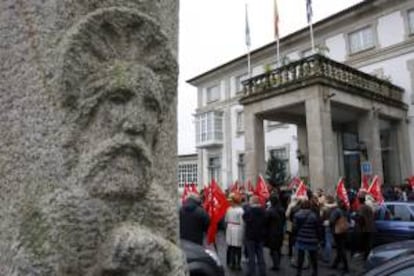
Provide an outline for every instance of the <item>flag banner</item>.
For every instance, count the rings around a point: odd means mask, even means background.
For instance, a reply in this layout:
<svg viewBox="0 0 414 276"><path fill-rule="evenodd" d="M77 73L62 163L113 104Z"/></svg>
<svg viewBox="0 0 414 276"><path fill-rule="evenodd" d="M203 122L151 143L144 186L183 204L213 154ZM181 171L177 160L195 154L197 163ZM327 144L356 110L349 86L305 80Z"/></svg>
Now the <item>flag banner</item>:
<svg viewBox="0 0 414 276"><path fill-rule="evenodd" d="M349 210L350 206L350 204L347 192L346 190L344 178L341 177L338 182L336 188L336 194L337 198L343 202Z"/></svg>
<svg viewBox="0 0 414 276"><path fill-rule="evenodd" d="M191 193L193 193L199 195L198 188L197 190L197 185L193 182L191 185L191 190L190 188Z"/></svg>
<svg viewBox="0 0 414 276"><path fill-rule="evenodd" d="M247 192L250 193L254 193L255 191L253 188L250 178L249 180L248 178L247 183Z"/></svg>
<svg viewBox="0 0 414 276"><path fill-rule="evenodd" d="M302 180L298 177L293 177L291 181L288 186L288 189L292 190L293 189L297 187L298 187Z"/></svg>
<svg viewBox="0 0 414 276"><path fill-rule="evenodd" d="M303 181L302 179L300 183L301 184L299 184L295 194L295 197L298 198L303 197L307 197L307 188L304 182Z"/></svg>
<svg viewBox="0 0 414 276"><path fill-rule="evenodd" d="M381 182L380 178L376 175L375 175L369 187L367 192L372 195L372 196L378 204L383 204L384 202L384 200L381 188Z"/></svg>
<svg viewBox="0 0 414 276"><path fill-rule="evenodd" d="M414 190L414 175L412 176L408 178L407 177L408 183L409 185L412 190Z"/></svg>
<svg viewBox="0 0 414 276"><path fill-rule="evenodd" d="M258 196L261 204L264 206L265 206L265 204L270 195L269 191L268 190L267 185L264 179L260 174L256 185L256 190L255 188L254 194Z"/></svg>
<svg viewBox="0 0 414 276"><path fill-rule="evenodd" d="M274 35L276 40L279 40L279 15L278 11L277 0L274 0Z"/></svg>
<svg viewBox="0 0 414 276"><path fill-rule="evenodd" d="M240 189L237 179L231 187L230 190L231 193L240 193Z"/></svg>
<svg viewBox="0 0 414 276"><path fill-rule="evenodd" d="M370 176L368 175L363 174L362 176L361 183L361 189L367 191L369 188L369 180Z"/></svg>
<svg viewBox="0 0 414 276"><path fill-rule="evenodd" d="M248 18L248 6L246 2L245 9L245 43L248 48L250 48L251 45L250 30Z"/></svg>
<svg viewBox="0 0 414 276"><path fill-rule="evenodd" d="M307 17L307 21L309 25L312 21L313 12L312 7L312 1L310 0L306 0L306 5Z"/></svg>
<svg viewBox="0 0 414 276"><path fill-rule="evenodd" d="M208 204L208 213L210 217L210 224L207 233L207 243L210 244L215 242L216 235L219 221L224 217L229 207L229 204L225 195L218 185L214 179L211 182L208 200L210 201Z"/></svg>

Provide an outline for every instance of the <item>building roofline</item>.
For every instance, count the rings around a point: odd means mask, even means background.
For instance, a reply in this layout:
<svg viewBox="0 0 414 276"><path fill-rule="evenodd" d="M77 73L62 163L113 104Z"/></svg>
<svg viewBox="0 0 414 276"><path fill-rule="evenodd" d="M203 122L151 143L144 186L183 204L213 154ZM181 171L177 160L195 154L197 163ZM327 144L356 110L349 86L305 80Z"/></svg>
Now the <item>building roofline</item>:
<svg viewBox="0 0 414 276"><path fill-rule="evenodd" d="M363 0L363 1L347 8L336 13L332 15L313 24L314 29L315 29L338 17L344 16L349 13L349 14L363 7L368 6L378 0ZM190 84L194 84L196 82L200 79L207 76L216 71L225 68L230 65L234 63L239 62L247 58L247 53L211 69L188 80L186 82ZM309 32L309 27L305 27L285 36L280 39L280 44L294 37L302 35ZM252 56L255 54L263 51L274 46L276 42L271 42L254 50L249 54Z"/></svg>

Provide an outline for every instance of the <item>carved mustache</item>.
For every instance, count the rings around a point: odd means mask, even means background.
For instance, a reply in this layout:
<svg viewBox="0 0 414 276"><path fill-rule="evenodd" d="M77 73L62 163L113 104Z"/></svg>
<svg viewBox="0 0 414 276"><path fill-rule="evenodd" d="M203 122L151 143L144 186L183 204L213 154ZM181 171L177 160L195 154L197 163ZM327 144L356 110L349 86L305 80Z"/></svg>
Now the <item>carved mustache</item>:
<svg viewBox="0 0 414 276"><path fill-rule="evenodd" d="M88 179L100 171L105 169L106 166L116 157L123 154L127 154L137 158L145 167L152 168L153 161L151 148L145 142L141 137L129 137L124 134L117 134L117 135L98 144L94 150L80 157L80 172L77 174L83 179Z"/></svg>

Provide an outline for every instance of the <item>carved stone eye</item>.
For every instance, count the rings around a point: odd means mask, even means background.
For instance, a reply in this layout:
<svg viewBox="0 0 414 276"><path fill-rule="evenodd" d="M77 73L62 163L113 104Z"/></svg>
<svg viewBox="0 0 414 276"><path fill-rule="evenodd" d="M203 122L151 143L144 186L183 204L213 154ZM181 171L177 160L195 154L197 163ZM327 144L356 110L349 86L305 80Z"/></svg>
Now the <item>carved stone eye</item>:
<svg viewBox="0 0 414 276"><path fill-rule="evenodd" d="M159 104L156 99L155 99L151 97L145 97L144 100L144 104L147 109L151 111L158 112L160 112L160 108Z"/></svg>
<svg viewBox="0 0 414 276"><path fill-rule="evenodd" d="M128 90L116 90L116 91L109 94L108 100L115 105L121 105L125 104L132 98L133 94Z"/></svg>

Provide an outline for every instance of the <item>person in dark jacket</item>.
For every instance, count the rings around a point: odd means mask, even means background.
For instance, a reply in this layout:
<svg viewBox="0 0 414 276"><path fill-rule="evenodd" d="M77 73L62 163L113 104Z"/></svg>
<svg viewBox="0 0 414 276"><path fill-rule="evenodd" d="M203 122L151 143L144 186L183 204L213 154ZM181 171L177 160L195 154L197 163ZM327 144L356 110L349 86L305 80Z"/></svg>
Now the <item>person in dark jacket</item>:
<svg viewBox="0 0 414 276"><path fill-rule="evenodd" d="M283 242L284 231L285 219L285 211L279 202L279 198L278 194L274 193L270 197L270 201L271 205L269 209L266 210L266 223L267 233L266 244L269 249L273 264L272 270L279 270L281 254L281 249Z"/></svg>
<svg viewBox="0 0 414 276"><path fill-rule="evenodd" d="M311 210L311 202L308 200L304 200L301 205L301 209L295 214L294 221L294 228L296 233L296 239L295 246L298 251L298 258L297 275L300 276L301 274L304 260L305 252L306 250L308 252L312 266L312 276L316 276L318 271L317 260L317 254L319 239L319 221L318 216L315 212Z"/></svg>
<svg viewBox="0 0 414 276"><path fill-rule="evenodd" d="M187 240L203 246L203 241L204 235L207 231L210 221L209 216L206 211L202 208L201 203L200 197L195 194L190 194L185 201L181 207L179 212L180 226L180 238Z"/></svg>
<svg viewBox="0 0 414 276"><path fill-rule="evenodd" d="M258 275L262 276L266 276L266 267L263 254L263 246L266 234L265 231L265 209L261 206L259 198L254 195L250 199L250 207L245 209L245 213L243 215L243 219L245 223L245 245L247 250L248 256L248 269L247 276L254 276L256 271L256 258L259 271Z"/></svg>
<svg viewBox="0 0 414 276"><path fill-rule="evenodd" d="M334 238L336 246L336 256L332 265L332 269L337 269L339 264L342 262L343 264L343 273L349 273L349 268L346 253L345 245L348 232L348 229L341 229L337 225L341 223L341 220L345 220L349 226L349 217L346 205L342 201L338 200L338 207L332 210L329 220L332 231L334 234Z"/></svg>
<svg viewBox="0 0 414 276"><path fill-rule="evenodd" d="M366 204L366 193L361 193L358 197L359 202L360 206L357 212L357 227L360 233L361 243L362 249L364 256L365 261L368 256L372 246L375 229L374 218L374 213L371 207Z"/></svg>

